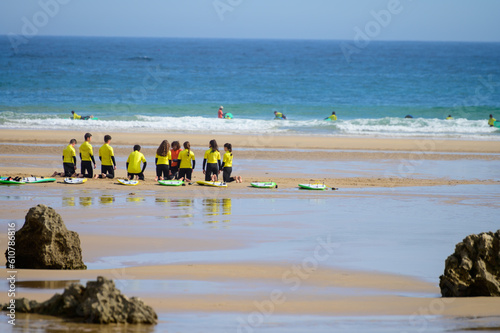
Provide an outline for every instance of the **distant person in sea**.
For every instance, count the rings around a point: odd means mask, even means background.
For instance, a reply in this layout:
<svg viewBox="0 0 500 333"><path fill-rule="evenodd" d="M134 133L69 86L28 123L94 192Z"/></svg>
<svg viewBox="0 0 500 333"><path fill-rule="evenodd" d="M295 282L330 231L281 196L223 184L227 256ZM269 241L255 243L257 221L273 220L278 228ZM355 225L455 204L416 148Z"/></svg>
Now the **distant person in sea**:
<svg viewBox="0 0 500 333"><path fill-rule="evenodd" d="M192 173L194 169L196 164L195 157L194 153L190 149L190 143L187 141L183 143L184 149L179 154L179 179L188 182L190 182L192 178Z"/></svg>
<svg viewBox="0 0 500 333"><path fill-rule="evenodd" d="M209 149L205 152L203 164L203 172L205 175L205 181L218 181L218 174L221 167L221 158L217 143L215 139L214 139L209 142Z"/></svg>
<svg viewBox="0 0 500 333"><path fill-rule="evenodd" d="M156 170L156 174L155 181L161 180L165 180L169 179L170 175L170 166L172 158L169 141L163 140L157 150L155 160Z"/></svg>
<svg viewBox="0 0 500 333"><path fill-rule="evenodd" d="M285 115L283 113L276 111L274 111L275 119L282 119L286 120L287 119Z"/></svg>
<svg viewBox="0 0 500 333"><path fill-rule="evenodd" d="M406 114L405 119L411 119L414 117L411 115L407 115Z"/></svg>
<svg viewBox="0 0 500 333"><path fill-rule="evenodd" d="M72 119L86 120L94 118L94 116L93 115L87 116L81 116L75 113L75 111L71 111L72 115Z"/></svg>
<svg viewBox="0 0 500 333"><path fill-rule="evenodd" d="M144 156L141 152L141 146L136 144L133 148L134 151L130 154L127 160L126 165L127 170L128 174L128 178L131 180L135 178L140 180L144 180L144 172L147 166L147 162ZM143 163L141 169L141 162Z"/></svg>
<svg viewBox="0 0 500 333"><path fill-rule="evenodd" d="M178 175L179 165L179 161L178 156L179 158L179 153L182 151L180 145L179 141L173 141L171 145L171 158L170 173L171 175L169 179L179 179Z"/></svg>
<svg viewBox="0 0 500 333"><path fill-rule="evenodd" d="M52 177L56 176L67 177L79 177L83 176L76 173L77 165L76 152L74 147L77 143L77 139L71 139L67 147L63 151L63 157L62 155L63 163L63 169L64 171L60 173L56 171L53 173Z"/></svg>
<svg viewBox="0 0 500 333"><path fill-rule="evenodd" d="M224 113L224 119L233 119L233 114L228 112L229 113Z"/></svg>
<svg viewBox="0 0 500 333"><path fill-rule="evenodd" d="M116 170L116 163L114 155L114 150L110 145L111 139L112 139L110 135L104 135L104 145L99 148L99 158L101 162L101 175L95 175L95 178L105 179L106 178L113 179L115 175L114 171Z"/></svg>
<svg viewBox="0 0 500 333"><path fill-rule="evenodd" d="M227 183L235 181L237 183L241 183L243 179L239 176L231 177L232 169L233 156L232 151L232 144L228 143L225 143L224 146L225 153L223 157L223 161L221 167L221 169L223 173L223 181Z"/></svg>
<svg viewBox="0 0 500 333"><path fill-rule="evenodd" d="M92 133L86 133L84 136L85 141L79 148L79 153L81 161L81 172L85 178L93 178L93 169L96 169L96 163L94 158L92 145L90 144L92 137ZM93 163L93 168L91 167Z"/></svg>
<svg viewBox="0 0 500 333"><path fill-rule="evenodd" d="M335 111L333 111L331 115L328 117L323 120L333 121L336 121L337 119L337 117Z"/></svg>
<svg viewBox="0 0 500 333"><path fill-rule="evenodd" d="M450 115L449 114L447 118L446 116L446 120L453 120L453 117Z"/></svg>
<svg viewBox="0 0 500 333"><path fill-rule="evenodd" d="M496 122L496 119L492 117L494 116L491 114L489 116L488 124L490 127L494 127L494 123Z"/></svg>
<svg viewBox="0 0 500 333"><path fill-rule="evenodd" d="M223 117L224 119L223 106L220 106L219 110L218 111L218 118L222 119Z"/></svg>

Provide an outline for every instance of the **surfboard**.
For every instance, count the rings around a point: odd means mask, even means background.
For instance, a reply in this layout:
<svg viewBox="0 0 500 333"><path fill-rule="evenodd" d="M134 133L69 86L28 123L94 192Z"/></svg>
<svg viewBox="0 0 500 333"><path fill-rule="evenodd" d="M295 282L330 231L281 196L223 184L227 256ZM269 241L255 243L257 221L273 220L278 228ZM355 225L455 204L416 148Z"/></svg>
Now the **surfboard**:
<svg viewBox="0 0 500 333"><path fill-rule="evenodd" d="M22 179L25 183L42 183L55 182L56 180L55 178L51 178L35 177L26 177Z"/></svg>
<svg viewBox="0 0 500 333"><path fill-rule="evenodd" d="M25 184L25 182L21 180L22 181L8 180L6 179L10 177L0 177L0 184L11 185L20 185Z"/></svg>
<svg viewBox="0 0 500 333"><path fill-rule="evenodd" d="M500 128L500 121L496 121L493 123L494 127Z"/></svg>
<svg viewBox="0 0 500 333"><path fill-rule="evenodd" d="M278 187L276 183L274 182L252 182L251 185L252 187L259 188L276 188Z"/></svg>
<svg viewBox="0 0 500 333"><path fill-rule="evenodd" d="M322 184L298 184L299 188L309 190L325 190L329 188L326 185Z"/></svg>
<svg viewBox="0 0 500 333"><path fill-rule="evenodd" d="M166 186L180 186L185 184L185 182L180 180L160 180L157 182L161 185Z"/></svg>
<svg viewBox="0 0 500 333"><path fill-rule="evenodd" d="M226 183L217 181L218 182L204 181L197 181L196 183L200 185L206 186L219 187L227 187L227 185Z"/></svg>
<svg viewBox="0 0 500 333"><path fill-rule="evenodd" d="M117 179L118 183L122 184L123 185L131 186L135 186L139 184L139 181L135 180L121 179Z"/></svg>
<svg viewBox="0 0 500 333"><path fill-rule="evenodd" d="M87 180L87 178L65 178L64 181L64 183L69 184L82 184L86 182Z"/></svg>

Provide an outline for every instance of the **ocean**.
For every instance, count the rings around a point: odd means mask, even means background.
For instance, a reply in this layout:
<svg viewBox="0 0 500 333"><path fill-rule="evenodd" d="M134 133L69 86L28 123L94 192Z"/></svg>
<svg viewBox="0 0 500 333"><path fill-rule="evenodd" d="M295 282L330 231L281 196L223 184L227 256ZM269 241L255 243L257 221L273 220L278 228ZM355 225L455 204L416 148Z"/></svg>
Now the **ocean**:
<svg viewBox="0 0 500 333"><path fill-rule="evenodd" d="M48 37L33 37L15 51L6 37L0 39L0 129L66 129L104 131L213 133L356 136L367 137L419 137L484 140L500 140L500 128L491 128L486 124L489 114L500 117L500 43L402 42L373 42L347 59L342 50L343 41L256 40L144 38ZM69 119L71 109L82 115L94 115L99 120L85 121ZM219 105L235 116L233 120L216 119ZM274 121L273 110L282 112L288 117L286 121ZM334 110L339 119L336 123L323 121ZM454 120L444 120L450 113ZM405 115L412 115L414 119L405 119Z"/></svg>

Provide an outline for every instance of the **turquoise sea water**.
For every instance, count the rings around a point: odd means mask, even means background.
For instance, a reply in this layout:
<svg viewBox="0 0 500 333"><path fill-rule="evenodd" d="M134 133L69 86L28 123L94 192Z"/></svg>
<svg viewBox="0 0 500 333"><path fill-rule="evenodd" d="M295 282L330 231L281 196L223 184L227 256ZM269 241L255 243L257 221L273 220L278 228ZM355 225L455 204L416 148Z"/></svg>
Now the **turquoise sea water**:
<svg viewBox="0 0 500 333"><path fill-rule="evenodd" d="M118 131L166 131L295 134L316 135L422 136L500 140L500 129L488 127L486 119L492 113L500 119L500 43L435 43L413 42L374 42L347 61L337 41L230 40L127 38L35 37L16 51L11 49L7 37L0 40L0 128L66 129L70 128ZM68 120L71 109L82 115L94 115L100 120L89 122ZM236 117L233 121L216 120L217 110L221 104ZM273 121L273 110L285 113L289 121ZM334 109L340 121L332 123L323 121ZM450 114L455 118L450 121L443 120ZM414 119L403 119L409 113Z"/></svg>

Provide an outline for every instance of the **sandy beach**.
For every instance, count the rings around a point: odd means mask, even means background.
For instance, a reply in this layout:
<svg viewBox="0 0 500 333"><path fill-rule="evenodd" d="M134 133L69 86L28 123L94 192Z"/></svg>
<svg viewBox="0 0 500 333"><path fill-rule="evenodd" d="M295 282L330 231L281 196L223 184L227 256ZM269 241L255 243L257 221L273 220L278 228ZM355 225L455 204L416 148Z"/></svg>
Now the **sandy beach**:
<svg viewBox="0 0 500 333"><path fill-rule="evenodd" d="M230 184L226 190L190 185L177 188L167 188L156 184L153 161L156 146L164 137L160 134L136 133L111 133L119 167L117 177L125 177L124 162L132 144L140 143L149 162L145 181L135 187L121 186L114 180L90 180L83 185L65 185L60 177L55 183L0 187L2 222L15 221L18 229L22 226L27 209L40 203L54 207L62 216L68 228L80 234L84 260L90 269L83 271L18 270L19 296L42 301L72 281L86 281L101 276L112 277L128 296L139 296L160 314L160 329L167 329L176 318L202 313L212 316L224 316L231 330L238 330L238 318L251 314L278 289L284 298L275 304L263 327L284 316L346 317L376 318L404 327L417 317L435 316L439 318L488 317L494 326L500 315L499 299L490 298L441 299L437 284L439 273L455 244L472 231L496 227L490 217L498 208L498 176L494 171L500 163L500 147L494 142L446 140L285 137L214 136L220 143L233 142L236 165L234 173L244 177L243 184ZM80 138L84 134L65 131L7 131L0 132L0 174L16 176L49 176L61 167L60 153L70 138ZM330 259L304 274L296 286L287 274L310 256L318 237L334 234L338 249ZM194 180L202 179L200 168L205 145L213 136L170 134L166 137L190 141L198 158ZM305 192L297 189L297 183L322 182L339 190L324 192ZM261 190L250 188L249 181L272 181L279 183L279 189ZM21 322L29 326L30 321L58 322L44 316L19 316ZM93 133L94 152L105 133ZM462 216L459 222L447 218L452 211ZM384 233L384 229L398 231L400 238ZM405 172L401 165L414 167L411 173ZM477 224L473 226L465 221L476 217ZM1 293L0 302L8 301L6 293ZM91 325L85 328L90 332L99 331ZM478 205L474 212L469 205Z"/></svg>

